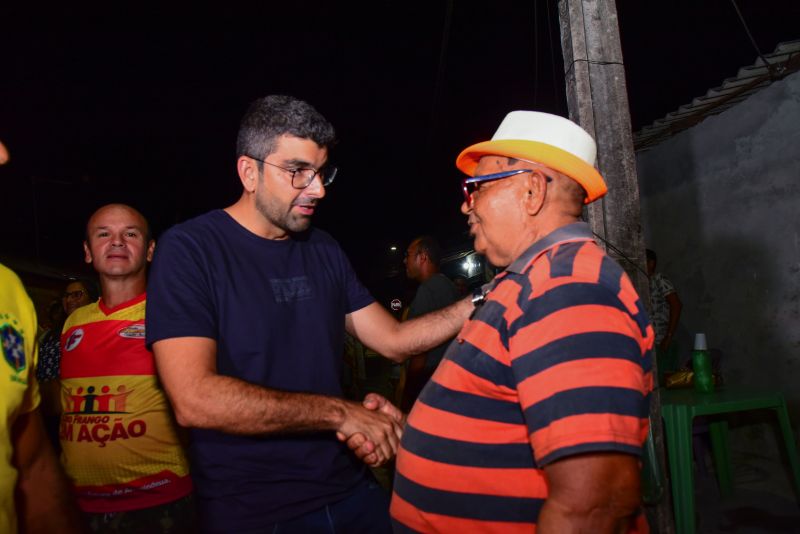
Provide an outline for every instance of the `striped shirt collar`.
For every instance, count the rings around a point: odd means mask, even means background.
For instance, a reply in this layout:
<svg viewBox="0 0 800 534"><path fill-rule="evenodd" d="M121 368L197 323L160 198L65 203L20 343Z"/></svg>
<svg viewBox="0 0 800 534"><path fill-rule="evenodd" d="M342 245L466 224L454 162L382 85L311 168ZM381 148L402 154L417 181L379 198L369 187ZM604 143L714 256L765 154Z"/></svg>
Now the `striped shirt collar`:
<svg viewBox="0 0 800 534"><path fill-rule="evenodd" d="M557 245L567 242L571 242L593 240L593 236L590 228L588 224L584 222L576 222L561 227L535 242L521 255L507 267L506 271L520 274L540 255L549 249Z"/></svg>

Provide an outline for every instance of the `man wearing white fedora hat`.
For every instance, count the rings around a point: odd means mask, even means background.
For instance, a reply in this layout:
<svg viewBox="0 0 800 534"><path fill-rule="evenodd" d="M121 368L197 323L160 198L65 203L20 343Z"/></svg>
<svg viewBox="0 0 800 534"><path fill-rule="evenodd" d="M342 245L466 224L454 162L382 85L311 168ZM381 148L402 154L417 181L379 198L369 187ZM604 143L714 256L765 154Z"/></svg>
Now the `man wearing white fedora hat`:
<svg viewBox="0 0 800 534"><path fill-rule="evenodd" d="M582 206L603 196L608 188L595 167L596 145L590 135L567 119L545 113L517 111L508 114L491 140L468 147L458 157L455 165L469 176L463 182L465 199L461 209L468 219L476 250L497 266L507 266L488 293L474 296L483 302L465 324L411 411L400 446L391 510L396 531L523 532L536 526L539 532L635 532L648 529L639 508L640 453L648 430L648 401L652 387L651 358L654 336L644 305L624 271L598 247L587 224L581 222Z"/></svg>

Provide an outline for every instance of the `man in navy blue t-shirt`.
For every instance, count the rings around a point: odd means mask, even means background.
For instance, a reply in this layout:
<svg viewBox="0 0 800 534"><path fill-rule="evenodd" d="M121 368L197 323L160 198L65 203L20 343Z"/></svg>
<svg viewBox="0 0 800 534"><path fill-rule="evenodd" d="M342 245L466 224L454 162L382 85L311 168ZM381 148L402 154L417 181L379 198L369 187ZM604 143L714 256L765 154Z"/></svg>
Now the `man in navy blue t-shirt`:
<svg viewBox="0 0 800 534"><path fill-rule="evenodd" d="M377 466L394 456L402 431L403 415L384 398L373 394L361 404L343 400L339 382L345 330L376 351L396 361L426 351L454 335L473 308L468 299L412 321L398 323L360 284L341 248L330 235L310 226L312 216L337 170L326 163L335 135L333 127L308 103L286 96L269 96L253 102L239 126L237 171L244 191L236 203L175 226L162 236L150 275L146 315L147 341L153 348L161 380L171 400L179 423L192 429L191 456L202 527L211 532L290 531L389 532L388 497L369 478L362 462Z"/></svg>

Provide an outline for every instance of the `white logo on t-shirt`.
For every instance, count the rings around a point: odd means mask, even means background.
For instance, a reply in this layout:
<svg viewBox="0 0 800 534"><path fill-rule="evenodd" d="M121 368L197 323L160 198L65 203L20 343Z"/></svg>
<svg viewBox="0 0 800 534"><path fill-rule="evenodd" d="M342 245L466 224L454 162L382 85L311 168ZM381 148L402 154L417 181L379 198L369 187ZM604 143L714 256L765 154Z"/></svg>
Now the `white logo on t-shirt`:
<svg viewBox="0 0 800 534"><path fill-rule="evenodd" d="M84 336L84 332L82 328L78 328L71 333L66 342L64 347L66 351L70 351L77 347L82 340Z"/></svg>

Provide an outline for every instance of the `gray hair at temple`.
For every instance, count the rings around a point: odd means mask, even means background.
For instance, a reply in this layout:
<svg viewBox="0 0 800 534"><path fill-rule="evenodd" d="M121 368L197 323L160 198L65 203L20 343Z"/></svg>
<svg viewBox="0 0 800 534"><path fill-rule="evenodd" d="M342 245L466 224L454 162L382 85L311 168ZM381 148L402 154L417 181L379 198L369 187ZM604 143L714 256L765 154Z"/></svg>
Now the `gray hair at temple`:
<svg viewBox="0 0 800 534"><path fill-rule="evenodd" d="M251 103L240 123L237 141L237 156L245 156L264 158L274 151L277 138L286 134L313 141L321 147L330 148L336 143L335 128L318 111L305 101L287 95L269 95ZM258 162L259 172L263 166Z"/></svg>

